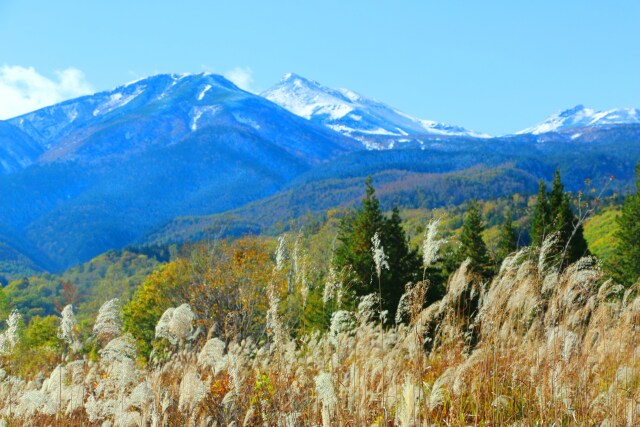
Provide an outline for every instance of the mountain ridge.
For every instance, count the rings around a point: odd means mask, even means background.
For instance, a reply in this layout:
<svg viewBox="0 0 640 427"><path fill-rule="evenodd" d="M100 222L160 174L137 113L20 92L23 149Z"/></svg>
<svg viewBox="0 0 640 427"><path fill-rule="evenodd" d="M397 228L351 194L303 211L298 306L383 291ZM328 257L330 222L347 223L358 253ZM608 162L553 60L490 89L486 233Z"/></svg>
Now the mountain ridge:
<svg viewBox="0 0 640 427"><path fill-rule="evenodd" d="M0 224L22 238L27 246L47 257L39 263L62 268L84 261L106 250L125 246L161 222L180 215L219 212L233 208L273 193L296 176L336 156L359 149L359 143L329 129L312 124L265 99L240 89L220 75L162 75L142 80L105 92L68 101L10 120L5 127L29 138L37 149L28 162L5 171L0 177L0 203L7 207L0 212Z"/></svg>
<svg viewBox="0 0 640 427"><path fill-rule="evenodd" d="M579 128L596 127L624 124L640 124L640 112L635 108L622 108L600 111L588 108L580 103L572 108L562 111L551 116L534 126L516 132L516 135L529 134L537 135L547 133Z"/></svg>
<svg viewBox="0 0 640 427"><path fill-rule="evenodd" d="M596 182L613 175L619 178L610 188L624 192L640 152L640 124L606 124L599 126L561 129L551 132L487 138L466 135L415 133L411 135L366 134L366 142L331 128L339 122L312 120L296 115L266 98L242 90L220 75L206 74L161 74L51 106L0 123L0 242L8 259L32 258L34 267L58 270L87 260L100 253L141 241L176 218L221 214L249 206L244 213L269 220L280 216L260 211L290 206L296 214L303 214L306 208L299 197L315 200L308 209L322 209L341 199L339 194L325 194L347 188L354 195L356 181L370 174L386 179L385 197L420 201L428 206L457 202L464 196L482 197L505 193L499 187L510 182L516 191L531 191L537 179L546 179L559 166L570 190L581 190L586 177ZM344 89L334 90L315 84L330 95L330 102L304 110L311 117L339 120L366 106L370 114L355 120L377 130L376 120L387 120L385 126L394 126L392 118L414 127L412 132L424 132L424 124L385 105ZM342 100L342 107L331 108L334 99ZM273 195L275 202L258 203ZM288 76L306 86L300 76ZM250 229L259 233L262 228L252 225Z"/></svg>
<svg viewBox="0 0 640 427"><path fill-rule="evenodd" d="M392 148L421 138L461 136L479 138L487 138L491 136L459 127L428 120L421 120L399 111L381 102L366 97L348 89L333 89L322 85L314 80L310 80L293 73L288 73L275 85L260 94L261 95L295 114L305 118L313 123L321 124L360 141L369 149Z"/></svg>

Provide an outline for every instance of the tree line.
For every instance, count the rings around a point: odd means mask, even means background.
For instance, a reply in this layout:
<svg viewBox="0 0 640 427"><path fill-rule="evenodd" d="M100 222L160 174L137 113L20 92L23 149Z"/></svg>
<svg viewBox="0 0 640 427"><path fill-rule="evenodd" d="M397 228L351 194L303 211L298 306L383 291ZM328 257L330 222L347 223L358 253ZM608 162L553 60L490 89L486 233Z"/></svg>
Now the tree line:
<svg viewBox="0 0 640 427"><path fill-rule="evenodd" d="M393 317L406 284L421 280L420 268L421 262L418 251L410 247L403 228L398 208L394 207L389 217L384 216L371 179L365 181L365 195L360 207L345 215L341 220L334 259L335 269L346 272L344 279L348 281L351 297L360 297L377 292L379 284L383 309L388 311L389 319ZM560 173L556 170L550 190L544 181L540 182L529 233L532 247L539 249L544 245L547 258L562 269L584 256L590 255L583 227L586 215L580 215L573 210L570 195L565 192ZM476 199L468 203L458 244L439 265L431 271L430 294L424 304L431 302L441 294L445 279L464 261L469 260L469 268L482 279L488 280L496 273L500 263L520 246L518 230L510 213L506 213L500 229L496 253L490 254L483 237L485 225ZM621 283L627 285L634 284L640 275L640 162L636 168L637 178L637 192L627 197L617 222L617 253L613 262L606 266L611 274ZM373 238L377 233L388 259L389 268L381 271L380 284L376 279L374 260L372 256Z"/></svg>

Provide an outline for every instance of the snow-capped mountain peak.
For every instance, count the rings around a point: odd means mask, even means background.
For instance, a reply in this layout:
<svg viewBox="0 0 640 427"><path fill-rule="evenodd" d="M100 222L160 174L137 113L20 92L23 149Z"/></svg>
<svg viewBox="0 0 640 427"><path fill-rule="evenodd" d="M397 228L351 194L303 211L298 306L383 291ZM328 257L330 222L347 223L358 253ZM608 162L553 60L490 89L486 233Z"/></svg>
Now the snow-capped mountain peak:
<svg viewBox="0 0 640 427"><path fill-rule="evenodd" d="M401 112L373 99L368 98L348 89L334 89L292 73L288 73L275 86L260 94L264 97L297 115L360 140L369 148L378 148L391 147L397 142L408 141L407 136L422 135L488 137L488 135L481 134L458 127L427 120L418 119Z"/></svg>
<svg viewBox="0 0 640 427"><path fill-rule="evenodd" d="M515 134L531 134L536 135L551 132L557 132L566 129L588 127L595 127L619 124L640 124L640 113L638 109L634 108L612 109L611 110L599 111L579 105L574 107L553 115L542 122L532 127L520 131Z"/></svg>
<svg viewBox="0 0 640 427"><path fill-rule="evenodd" d="M279 81L281 82L261 95L297 115L310 120L315 116L327 116L333 120L339 119L350 113L354 108L351 104L351 100L339 91L324 87L317 82L306 79L293 73L288 73Z"/></svg>

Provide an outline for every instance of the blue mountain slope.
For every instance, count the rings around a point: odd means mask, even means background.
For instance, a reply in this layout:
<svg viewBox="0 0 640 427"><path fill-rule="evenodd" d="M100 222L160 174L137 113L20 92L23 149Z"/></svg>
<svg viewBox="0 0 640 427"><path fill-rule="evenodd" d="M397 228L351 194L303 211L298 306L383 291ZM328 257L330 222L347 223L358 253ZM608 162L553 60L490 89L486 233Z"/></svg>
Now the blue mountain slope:
<svg viewBox="0 0 640 427"><path fill-rule="evenodd" d="M60 268L86 260L108 249L125 246L159 223L179 215L221 212L275 192L298 175L331 158L354 150L358 145L355 141L323 127L311 124L265 99L241 90L221 76L202 74L198 75L162 75L143 80L106 92L69 101L13 119L9 123L32 141L39 154L33 161L0 178L0 204L10 208L0 211L0 223L25 239L37 252L47 254L49 264Z"/></svg>
<svg viewBox="0 0 640 427"><path fill-rule="evenodd" d="M286 217L267 212L288 210L295 214L344 202L338 189L361 181L368 174L389 178L385 195L406 200L413 191L434 206L469 196L487 197L534 188L537 178L547 179L559 165L568 189L582 189L585 177L597 181L612 174L619 178L610 187L624 192L633 177L633 166L640 156L640 125L623 121L635 117L635 110L624 117L614 111L606 114L575 111L589 122L571 119L551 132L535 132L490 139L461 128L414 119L387 106L345 90L333 90L293 75L265 95L283 104L288 110L265 98L241 90L221 76L202 74L196 75L158 75L100 93L71 100L0 123L0 238L13 258L30 257L39 268L58 269L87 260L104 251L144 240L146 235L177 217L192 217L225 212L278 193L270 202L252 204L243 213L246 223L260 217L277 221ZM397 148L383 151L362 151L363 142L371 148ZM489 171L500 167L502 175Z"/></svg>
<svg viewBox="0 0 640 427"><path fill-rule="evenodd" d="M155 145L165 146L176 143L204 128L222 126L238 129L245 129L279 145L292 155L303 157L312 163L356 147L349 139L340 137L324 127L314 127L263 98L241 90L221 76L210 74L192 75L158 75L108 91L75 99L16 118L9 121L39 144L44 151L38 162L77 160L85 162L102 161L111 156L122 157Z"/></svg>
<svg viewBox="0 0 640 427"><path fill-rule="evenodd" d="M28 135L13 125L5 121L0 121L0 175L14 172L23 168L33 163L39 156L42 152L42 148Z"/></svg>

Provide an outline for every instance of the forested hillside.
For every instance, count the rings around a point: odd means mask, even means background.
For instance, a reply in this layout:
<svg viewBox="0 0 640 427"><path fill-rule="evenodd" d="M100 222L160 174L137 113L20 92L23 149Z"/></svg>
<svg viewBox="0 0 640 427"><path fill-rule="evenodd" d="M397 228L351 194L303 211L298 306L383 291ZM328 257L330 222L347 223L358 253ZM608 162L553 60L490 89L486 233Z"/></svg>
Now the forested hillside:
<svg viewBox="0 0 640 427"><path fill-rule="evenodd" d="M530 199L518 198L467 204L451 210L383 212L374 187L368 181L365 196L352 210L328 213L325 219L276 238L246 237L234 240L213 239L181 248L135 248L121 252L110 252L59 276L45 275L9 284L2 295L7 326L0 339L6 383L14 386L0 388L3 417L18 424L45 425L57 419L69 423L113 421L116 425L197 420L222 423L392 423L409 426L424 421L458 425L476 422L542 424L548 421L636 423L640 366L634 353L637 331L637 283L609 268L632 258L637 248L626 246L617 233L610 237L614 250L604 263L579 246L580 209L563 210L569 200L557 175L555 182ZM609 207L588 221L585 234L601 238L601 225L615 208L631 216L638 196L633 195L619 208Z"/></svg>

